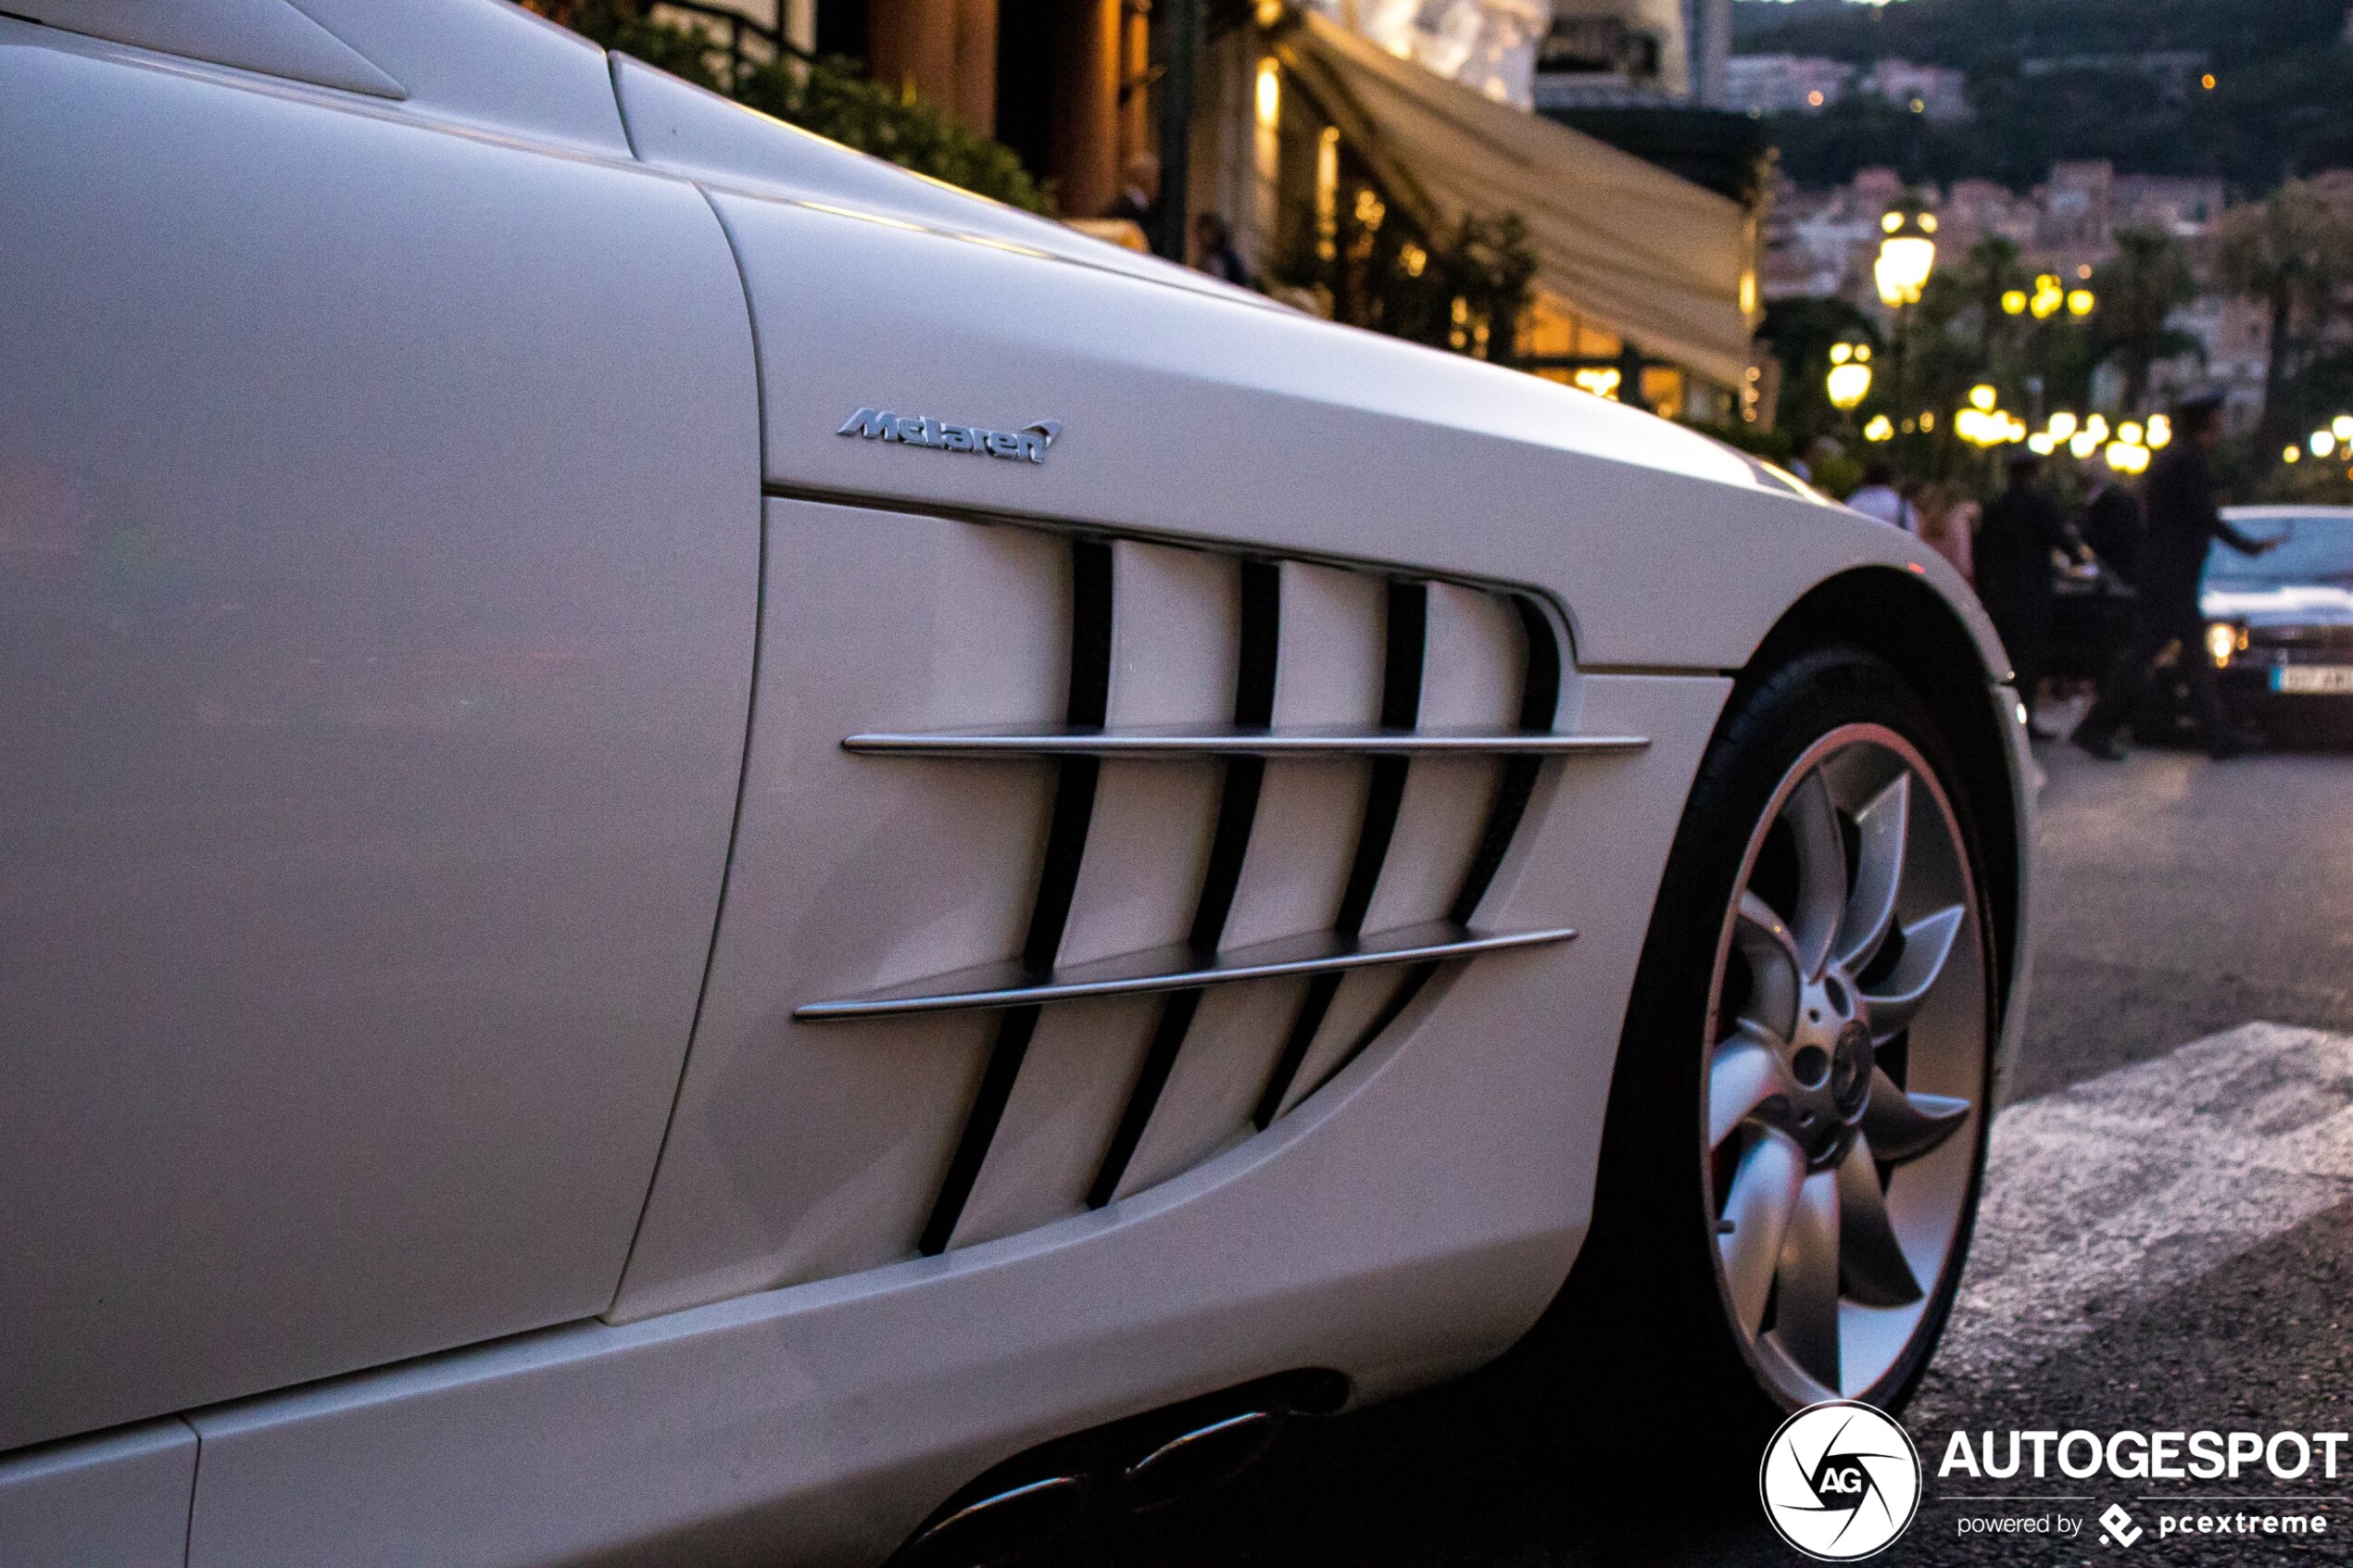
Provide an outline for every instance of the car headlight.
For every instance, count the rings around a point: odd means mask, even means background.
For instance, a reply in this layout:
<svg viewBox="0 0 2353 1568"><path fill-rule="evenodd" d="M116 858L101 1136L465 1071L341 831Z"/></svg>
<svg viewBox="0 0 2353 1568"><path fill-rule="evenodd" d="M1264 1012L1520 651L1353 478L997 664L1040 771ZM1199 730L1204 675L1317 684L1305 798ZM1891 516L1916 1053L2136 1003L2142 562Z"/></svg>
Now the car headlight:
<svg viewBox="0 0 2353 1568"><path fill-rule="evenodd" d="M2246 646L2246 637L2243 630L2229 623L2217 621L2209 624L2206 633L2206 645L2212 663L2217 669L2227 668L2234 653Z"/></svg>

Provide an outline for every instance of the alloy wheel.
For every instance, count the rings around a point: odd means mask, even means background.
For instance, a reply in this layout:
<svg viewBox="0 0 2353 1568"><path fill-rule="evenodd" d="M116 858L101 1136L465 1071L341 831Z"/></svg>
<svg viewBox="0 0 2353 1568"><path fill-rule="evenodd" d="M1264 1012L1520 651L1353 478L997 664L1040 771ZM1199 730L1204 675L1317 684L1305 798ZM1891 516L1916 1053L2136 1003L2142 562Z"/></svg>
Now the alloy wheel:
<svg viewBox="0 0 2353 1568"><path fill-rule="evenodd" d="M1958 1245L1977 1169L1990 1007L1986 944L1962 831L1933 771L1906 738L1881 725L1849 724L1820 737L1788 770L1752 832L1718 944L1706 1040L1704 1168L1722 1303L1751 1367L1788 1404L1870 1394L1891 1381L1919 1335Z"/></svg>

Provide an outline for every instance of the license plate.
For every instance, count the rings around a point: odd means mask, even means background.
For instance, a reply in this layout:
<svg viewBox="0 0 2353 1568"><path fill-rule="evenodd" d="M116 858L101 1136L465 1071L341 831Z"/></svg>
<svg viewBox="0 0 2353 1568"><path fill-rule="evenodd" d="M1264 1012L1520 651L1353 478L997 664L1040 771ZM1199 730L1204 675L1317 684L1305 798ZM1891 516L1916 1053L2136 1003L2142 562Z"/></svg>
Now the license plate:
<svg viewBox="0 0 2353 1568"><path fill-rule="evenodd" d="M2353 666L2277 666L2271 671L2271 688L2275 693L2318 695L2353 695Z"/></svg>

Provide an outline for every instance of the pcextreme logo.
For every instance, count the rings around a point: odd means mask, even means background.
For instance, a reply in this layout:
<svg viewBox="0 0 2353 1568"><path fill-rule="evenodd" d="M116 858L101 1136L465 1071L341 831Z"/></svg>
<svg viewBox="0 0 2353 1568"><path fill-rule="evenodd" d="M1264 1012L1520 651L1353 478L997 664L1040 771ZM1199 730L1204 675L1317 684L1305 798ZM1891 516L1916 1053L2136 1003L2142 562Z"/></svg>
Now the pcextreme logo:
<svg viewBox="0 0 2353 1568"><path fill-rule="evenodd" d="M1768 1521L1786 1544L1817 1561L1844 1562L1870 1557L1896 1540L1911 1523L1921 1497L1922 1473L1918 1451L1904 1428L1878 1409L1856 1401L1837 1400L1812 1405L1786 1420L1767 1445L1759 1474L1760 1497Z"/></svg>

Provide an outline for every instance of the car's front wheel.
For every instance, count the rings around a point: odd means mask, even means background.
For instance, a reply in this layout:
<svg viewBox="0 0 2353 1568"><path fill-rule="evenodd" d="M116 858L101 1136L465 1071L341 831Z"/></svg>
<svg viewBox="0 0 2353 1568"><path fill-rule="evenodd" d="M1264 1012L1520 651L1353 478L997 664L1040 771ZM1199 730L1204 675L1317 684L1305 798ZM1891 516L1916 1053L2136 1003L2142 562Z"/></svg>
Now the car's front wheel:
<svg viewBox="0 0 2353 1568"><path fill-rule="evenodd" d="M1858 649L1810 652L1738 688L1693 789L1665 876L1632 997L1610 1102L1592 1232L1540 1351L1584 1382L1612 1383L1660 1416L1693 1419L1743 1449L1789 1409L1840 1396L1893 1408L1909 1395L1940 1336L1958 1282L1982 1172L1995 990L1976 833L1941 728L1896 670Z"/></svg>

